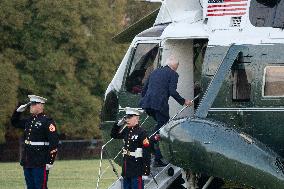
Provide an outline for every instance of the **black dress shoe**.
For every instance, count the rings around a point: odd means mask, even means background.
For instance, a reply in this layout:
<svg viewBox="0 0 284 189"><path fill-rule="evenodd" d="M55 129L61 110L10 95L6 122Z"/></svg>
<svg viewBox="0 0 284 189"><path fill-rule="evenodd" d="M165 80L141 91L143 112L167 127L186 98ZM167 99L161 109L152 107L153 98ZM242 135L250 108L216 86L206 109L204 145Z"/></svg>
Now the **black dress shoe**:
<svg viewBox="0 0 284 189"><path fill-rule="evenodd" d="M164 167L168 165L169 164L165 163L161 160L155 160L153 167Z"/></svg>

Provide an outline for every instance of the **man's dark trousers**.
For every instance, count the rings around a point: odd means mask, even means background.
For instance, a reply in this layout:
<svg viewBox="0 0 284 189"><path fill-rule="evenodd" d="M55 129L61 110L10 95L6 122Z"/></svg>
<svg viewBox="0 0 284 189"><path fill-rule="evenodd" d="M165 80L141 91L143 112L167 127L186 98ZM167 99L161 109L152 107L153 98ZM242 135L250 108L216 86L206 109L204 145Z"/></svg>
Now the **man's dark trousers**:
<svg viewBox="0 0 284 189"><path fill-rule="evenodd" d="M157 123L157 125L155 127L154 132L158 131L157 134L159 134L159 132L158 130L169 121L169 116L164 114L157 110L152 109L148 108L150 109L146 109L146 113L150 116L152 116ZM154 141L154 143L152 142L153 146L151 147L154 149L155 153L155 161L161 160L163 157L160 150L158 141L155 141L156 140L152 138L151 137L151 141L153 141Z"/></svg>
<svg viewBox="0 0 284 189"><path fill-rule="evenodd" d="M150 109L152 108L148 108L147 107L146 112L149 116L152 116L157 123L157 125L155 127L154 132L158 131L159 129L169 121L169 115L166 115L162 113L158 110ZM158 134L160 133L158 132L157 132Z"/></svg>
<svg viewBox="0 0 284 189"><path fill-rule="evenodd" d="M169 106L168 101L170 96L172 97L181 105L185 104L185 99L181 97L177 91L178 75L173 69L168 66L164 66L166 67L159 68L153 71L150 75L143 88L141 95L142 97L139 103L140 107L146 110L147 114L153 117L157 122L157 126L156 124L155 131L156 131L162 126L169 120ZM157 160L161 159L160 155L154 157ZM155 149L155 155L161 151L159 150ZM158 147L158 141L157 144Z"/></svg>
<svg viewBox="0 0 284 189"><path fill-rule="evenodd" d="M48 172L45 167L40 167L38 168L24 168L24 174L26 182L27 188L28 189L47 189L47 183L49 170Z"/></svg>

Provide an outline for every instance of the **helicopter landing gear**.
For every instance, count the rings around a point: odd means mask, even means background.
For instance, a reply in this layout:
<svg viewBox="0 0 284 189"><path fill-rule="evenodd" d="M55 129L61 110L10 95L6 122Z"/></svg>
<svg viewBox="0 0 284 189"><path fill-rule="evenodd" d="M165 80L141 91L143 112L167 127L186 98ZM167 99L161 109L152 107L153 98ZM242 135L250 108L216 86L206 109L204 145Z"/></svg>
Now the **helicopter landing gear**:
<svg viewBox="0 0 284 189"><path fill-rule="evenodd" d="M206 175L202 174L201 174L198 176L198 180L197 184L198 188L203 189L203 188L206 189L221 189L224 184L224 183L223 179L215 177L210 177Z"/></svg>
<svg viewBox="0 0 284 189"><path fill-rule="evenodd" d="M183 178L182 179L182 174L180 174L176 179L167 189L186 189L183 185L185 182Z"/></svg>

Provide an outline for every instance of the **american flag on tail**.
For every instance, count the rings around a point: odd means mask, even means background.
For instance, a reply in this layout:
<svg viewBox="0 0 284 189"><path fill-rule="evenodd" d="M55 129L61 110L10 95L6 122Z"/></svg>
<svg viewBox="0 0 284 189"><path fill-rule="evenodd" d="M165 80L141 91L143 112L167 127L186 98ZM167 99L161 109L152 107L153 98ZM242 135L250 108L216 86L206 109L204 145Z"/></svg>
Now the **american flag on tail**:
<svg viewBox="0 0 284 189"><path fill-rule="evenodd" d="M208 0L208 3L206 15L209 17L220 16L241 16L245 14L246 14L247 9L248 5L248 0Z"/></svg>

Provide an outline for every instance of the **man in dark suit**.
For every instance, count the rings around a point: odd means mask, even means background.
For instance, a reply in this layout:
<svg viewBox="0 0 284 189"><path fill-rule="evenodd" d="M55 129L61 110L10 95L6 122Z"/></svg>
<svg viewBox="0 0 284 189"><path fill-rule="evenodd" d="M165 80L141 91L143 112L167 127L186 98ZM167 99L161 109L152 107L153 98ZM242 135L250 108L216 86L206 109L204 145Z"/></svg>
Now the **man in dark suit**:
<svg viewBox="0 0 284 189"><path fill-rule="evenodd" d="M174 56L170 56L167 61L167 66L159 68L155 70L150 74L149 78L146 82L144 87L142 91L142 96L139 106L146 110L146 113L154 118L157 122L155 129L155 131L159 130L162 126L168 122L169 118L169 106L168 102L170 95L181 105L191 105L193 101L184 98L180 96L180 94L176 91L177 87L178 79L179 75L176 71L179 64L177 60ZM156 166L162 166L165 164L161 161L162 157L159 149L156 144L155 155L155 162ZM154 137L158 141L158 135Z"/></svg>

